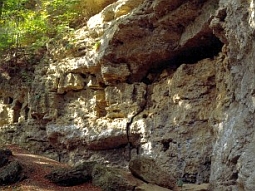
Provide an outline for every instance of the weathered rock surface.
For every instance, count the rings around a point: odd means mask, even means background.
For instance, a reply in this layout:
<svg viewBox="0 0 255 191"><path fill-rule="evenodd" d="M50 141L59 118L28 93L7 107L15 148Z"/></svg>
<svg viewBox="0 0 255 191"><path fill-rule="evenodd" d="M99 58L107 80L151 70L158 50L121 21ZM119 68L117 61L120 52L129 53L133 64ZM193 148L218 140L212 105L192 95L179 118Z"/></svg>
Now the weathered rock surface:
<svg viewBox="0 0 255 191"><path fill-rule="evenodd" d="M91 180L91 174L89 174L85 168L75 167L77 168L69 169L65 169L67 168L53 170L53 171L45 176L45 178L49 179L52 182L58 185L63 186L72 186L81 184L87 182Z"/></svg>
<svg viewBox="0 0 255 191"><path fill-rule="evenodd" d="M0 149L0 186L12 184L22 180L26 177L23 171L23 168L20 162L11 158L12 156L12 151L8 149Z"/></svg>
<svg viewBox="0 0 255 191"><path fill-rule="evenodd" d="M137 190L142 191L149 191L153 189L156 191L165 191L170 190L159 186L153 184L147 184L136 178L131 175L127 170L116 168L107 167L96 162L84 162L80 164L71 168L66 168L56 169L49 173L45 177L54 183L61 186L72 186L80 184L92 180L93 185L100 187L104 191L116 191L120 190L131 191Z"/></svg>
<svg viewBox="0 0 255 191"><path fill-rule="evenodd" d="M12 153L10 150L6 149L0 149L0 168L7 164L9 160L8 161L9 157L13 154Z"/></svg>
<svg viewBox="0 0 255 191"><path fill-rule="evenodd" d="M24 73L4 68L10 61L2 60L0 80L0 143L18 143L38 153L42 153L74 164L81 159L106 161L111 165L127 166L129 159L141 156L153 158L159 167L175 177L182 178L184 182L195 183L210 183L211 190L241 190L250 191L255 190L254 179L254 110L255 106L254 57L254 1L230 0L172 0L168 1L162 0L121 0L113 1L98 14L89 19L86 26L74 32L73 39L65 38L75 47L71 50L64 49L64 41L56 41L48 44L47 56L27 71L31 78L24 77Z"/></svg>
<svg viewBox="0 0 255 191"><path fill-rule="evenodd" d="M10 163L5 166L3 166L0 170L0 185L6 185L14 183L20 181L24 178L24 174L22 174L22 168L19 162L17 161L11 161Z"/></svg>
<svg viewBox="0 0 255 191"><path fill-rule="evenodd" d="M153 159L149 158L142 157L138 157L132 159L129 164L129 169L132 173L135 176L139 178L148 183L157 184L157 185L171 189L173 189L176 185L176 178L175 178L170 174L166 172L161 169L160 168Z"/></svg>
<svg viewBox="0 0 255 191"><path fill-rule="evenodd" d="M127 178L128 175L123 171L119 169L108 168L100 165L96 165L93 170L92 175L92 183L96 186L100 187L103 191L119 190L123 190L132 191L136 187L139 182L139 181L131 177L129 178Z"/></svg>

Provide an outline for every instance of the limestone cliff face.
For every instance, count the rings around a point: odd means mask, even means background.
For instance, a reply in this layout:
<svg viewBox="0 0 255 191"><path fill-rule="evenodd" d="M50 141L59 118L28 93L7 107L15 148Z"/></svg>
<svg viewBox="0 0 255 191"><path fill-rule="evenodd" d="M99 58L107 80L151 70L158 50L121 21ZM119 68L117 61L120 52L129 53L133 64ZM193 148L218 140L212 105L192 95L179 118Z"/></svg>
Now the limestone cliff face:
<svg viewBox="0 0 255 191"><path fill-rule="evenodd" d="M53 41L47 44L47 51L34 68L32 78L28 78L25 71L16 71L24 80L20 81L17 75L11 75L10 70L2 70L0 89L0 138L2 143L18 143L36 152L74 163L80 160L97 160L106 161L113 165L126 165L130 159L138 155L148 156L154 159L160 167L168 173L180 178L187 182L210 182L212 190L255 190L254 174L254 114L255 106L254 55L254 2L238 0L192 0L188 1L178 0L119 0L111 4L88 21L86 26L78 30L74 34L59 41Z"/></svg>

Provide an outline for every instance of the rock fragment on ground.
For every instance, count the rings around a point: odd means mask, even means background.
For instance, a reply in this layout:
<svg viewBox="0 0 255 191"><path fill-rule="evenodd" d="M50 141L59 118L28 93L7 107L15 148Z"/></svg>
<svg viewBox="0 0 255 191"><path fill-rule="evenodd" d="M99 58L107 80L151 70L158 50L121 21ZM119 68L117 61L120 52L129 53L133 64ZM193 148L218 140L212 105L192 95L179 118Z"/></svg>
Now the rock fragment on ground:
<svg viewBox="0 0 255 191"><path fill-rule="evenodd" d="M13 155L12 154L12 152L10 150L6 149L0 149L0 168L7 164L9 156Z"/></svg>
<svg viewBox="0 0 255 191"><path fill-rule="evenodd" d="M63 186L72 186L81 184L87 182L91 180L91 170L89 165L92 165L92 163L87 163L88 165L83 164L72 168L66 169L68 168L63 168L54 170L50 173L45 176L45 178L49 179L52 182L58 185ZM88 171L87 169L86 167L88 167Z"/></svg>
<svg viewBox="0 0 255 191"><path fill-rule="evenodd" d="M6 185L10 184L23 180L25 177L23 173L22 172L22 168L21 164L17 161L13 161L8 164L0 169L0 185Z"/></svg>
<svg viewBox="0 0 255 191"><path fill-rule="evenodd" d="M119 190L132 191L135 189L136 185L137 184L125 178L124 177L124 172L123 172L119 169L111 168L100 165L96 165L92 173L92 182L95 186L99 186L103 191L115 191Z"/></svg>
<svg viewBox="0 0 255 191"><path fill-rule="evenodd" d="M176 180L172 175L168 173L163 171L156 163L152 158L145 157L141 156L134 158L130 161L129 166L129 168L133 175L148 183L156 184L157 185L171 189L173 189L176 185Z"/></svg>

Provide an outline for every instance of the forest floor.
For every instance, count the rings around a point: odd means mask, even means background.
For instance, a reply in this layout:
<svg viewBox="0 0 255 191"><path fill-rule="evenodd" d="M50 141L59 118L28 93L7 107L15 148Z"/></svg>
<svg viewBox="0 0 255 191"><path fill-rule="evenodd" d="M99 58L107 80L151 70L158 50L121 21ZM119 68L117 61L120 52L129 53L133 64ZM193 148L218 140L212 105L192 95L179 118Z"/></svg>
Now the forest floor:
<svg viewBox="0 0 255 191"><path fill-rule="evenodd" d="M54 184L44 177L46 174L50 173L53 169L57 168L68 167L68 165L42 156L32 154L25 150L15 145L10 145L5 147L11 150L13 155L11 160L18 160L23 166L26 173L27 178L21 181L11 185L0 186L0 191L102 191L100 188L93 186L91 182L82 184L77 186L67 187L59 186ZM208 188L208 184L203 184L199 185L193 184L184 184L182 188L179 188L180 191L206 191Z"/></svg>
<svg viewBox="0 0 255 191"><path fill-rule="evenodd" d="M0 191L79 191L83 190L90 191L101 191L101 189L92 185L91 183L86 183L76 186L68 187L64 187L56 185L47 180L44 176L56 168L67 167L69 166L66 164L60 163L54 160L38 155L34 155L23 149L19 147L14 145L10 145L10 146L5 147L11 150L13 155L12 158L14 160L18 160L25 168L27 178L20 182L10 185L4 186L0 186Z"/></svg>

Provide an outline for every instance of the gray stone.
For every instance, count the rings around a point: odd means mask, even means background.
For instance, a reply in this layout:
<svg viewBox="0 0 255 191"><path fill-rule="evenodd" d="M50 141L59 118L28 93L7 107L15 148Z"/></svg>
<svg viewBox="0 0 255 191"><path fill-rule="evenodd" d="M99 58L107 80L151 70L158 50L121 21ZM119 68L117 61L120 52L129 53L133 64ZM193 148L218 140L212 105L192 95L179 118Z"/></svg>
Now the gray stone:
<svg viewBox="0 0 255 191"><path fill-rule="evenodd" d="M49 179L52 182L58 185L63 186L73 186L81 184L87 182L91 180L91 174L89 174L87 170L83 167L85 166L79 166L74 168L68 169L64 168L60 169L53 170L53 171L45 176L45 178Z"/></svg>
<svg viewBox="0 0 255 191"><path fill-rule="evenodd" d="M1 156L0 154L0 168L7 164L8 162L8 157L7 157L4 155Z"/></svg>
<svg viewBox="0 0 255 191"><path fill-rule="evenodd" d="M1 168L0 171L0 185L5 185L12 184L16 182L20 181L26 177L22 174L22 168L19 162L17 161L12 161L7 165Z"/></svg>
<svg viewBox="0 0 255 191"><path fill-rule="evenodd" d="M9 157L10 155L11 157L12 153L9 149L0 149L0 168L7 164Z"/></svg>
<svg viewBox="0 0 255 191"><path fill-rule="evenodd" d="M153 157L157 165L166 172L180 178L185 182L210 183L212 191L242 190L255 191L254 125L255 117L254 47L255 15L254 0L247 1L219 0L138 0L120 0L115 2L111 0L109 5L98 14L89 19L88 23L78 30L73 31L72 39L67 39L50 42L43 60L38 60L29 86L21 81L22 77L19 73L7 73L14 60L1 58L0 93L0 143L17 143L39 153L53 155L56 150L63 153L63 160L75 163L82 158L93 160L109 161L109 165L125 165L130 156L143 155ZM82 52L72 55L73 50L65 51L61 43L67 40L74 43L74 47L82 47ZM96 49L92 47L99 42L101 46ZM2 164L6 163L6 159L2 159Z"/></svg>
<svg viewBox="0 0 255 191"><path fill-rule="evenodd" d="M125 172L120 169L111 168L100 165L96 165L93 170L92 175L92 182L95 186L99 186L103 191L118 191L122 190L129 191L133 191L137 185L137 180L134 180L131 176L126 174Z"/></svg>
<svg viewBox="0 0 255 191"><path fill-rule="evenodd" d="M139 178L148 183L156 184L157 185L171 189L174 189L172 188L176 187L176 180L172 175L167 172L164 172L156 163L152 158L148 158L141 156L134 158L130 161L129 166L130 171L131 171L134 176Z"/></svg>

